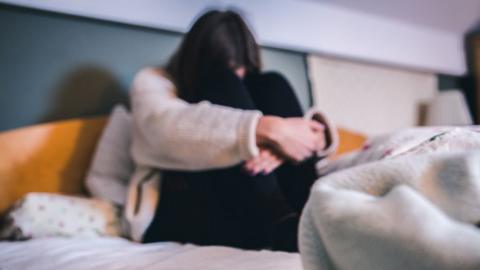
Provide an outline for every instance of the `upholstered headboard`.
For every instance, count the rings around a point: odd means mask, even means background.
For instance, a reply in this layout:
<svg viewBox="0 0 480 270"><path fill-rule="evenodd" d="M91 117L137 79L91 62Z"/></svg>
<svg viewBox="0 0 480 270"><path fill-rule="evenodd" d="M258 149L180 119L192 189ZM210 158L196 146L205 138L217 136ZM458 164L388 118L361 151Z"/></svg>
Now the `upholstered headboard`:
<svg viewBox="0 0 480 270"><path fill-rule="evenodd" d="M94 117L59 121L25 127L0 133L0 193L0 213L28 192L48 192L68 194L85 194L84 185L84 179L88 168L97 142L106 122L106 117ZM359 134L351 131L340 129L340 144L338 153L342 153L359 148L362 144L365 138Z"/></svg>
<svg viewBox="0 0 480 270"><path fill-rule="evenodd" d="M94 117L96 118L75 119L31 126L0 133L0 213L18 199L28 192L49 192L69 194L84 194L84 177L97 142L106 121L106 117Z"/></svg>

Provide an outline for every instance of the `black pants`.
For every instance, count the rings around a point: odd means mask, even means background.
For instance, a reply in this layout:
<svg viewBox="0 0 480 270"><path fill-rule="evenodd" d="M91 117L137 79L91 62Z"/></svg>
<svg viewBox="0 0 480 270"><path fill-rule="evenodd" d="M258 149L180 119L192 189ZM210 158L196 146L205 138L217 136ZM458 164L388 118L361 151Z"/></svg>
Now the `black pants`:
<svg viewBox="0 0 480 270"><path fill-rule="evenodd" d="M242 168L242 164L228 168L197 172L166 171L163 176L160 201L153 221L148 229L143 242L169 241L186 242L202 245L224 245L242 248L256 249L270 247L276 250L297 251L298 218L307 198L311 186L316 177L313 159L296 165L285 163L272 173L265 175L250 176ZM283 117L301 117L303 113L299 103L291 87L284 77L276 73L252 74L242 80L230 71L223 71L203 79L196 92L195 101L207 100L213 103L241 109L258 109L266 115L275 115Z"/></svg>

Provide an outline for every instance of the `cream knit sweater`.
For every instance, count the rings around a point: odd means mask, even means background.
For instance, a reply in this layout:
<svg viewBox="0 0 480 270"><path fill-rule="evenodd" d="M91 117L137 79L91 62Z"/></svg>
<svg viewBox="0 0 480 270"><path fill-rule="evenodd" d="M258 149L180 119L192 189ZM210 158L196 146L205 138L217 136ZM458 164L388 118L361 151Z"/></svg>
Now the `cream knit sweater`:
<svg viewBox="0 0 480 270"><path fill-rule="evenodd" d="M160 69L150 68L145 68L136 75L130 92L133 124L133 128L131 152L136 168L129 185L125 210L125 217L127 221L127 230L131 238L136 241L141 241L145 232L153 218L160 193L161 183L161 169L186 170L204 170L232 166L256 156L259 152L255 138L256 126L261 115L260 111L240 110L204 102L190 104L176 97L175 88L171 81L165 76ZM334 133L335 142L329 148L331 153L336 146L336 137Z"/></svg>

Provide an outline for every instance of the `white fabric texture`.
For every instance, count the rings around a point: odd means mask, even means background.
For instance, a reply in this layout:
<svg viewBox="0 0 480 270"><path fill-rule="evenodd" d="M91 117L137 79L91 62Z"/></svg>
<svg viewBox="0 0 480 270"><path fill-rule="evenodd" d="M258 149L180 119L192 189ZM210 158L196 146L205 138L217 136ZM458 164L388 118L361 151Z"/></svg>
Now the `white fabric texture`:
<svg viewBox="0 0 480 270"><path fill-rule="evenodd" d="M70 239L54 238L36 239L24 242L0 242L0 269L45 270L59 269L66 270L132 270L136 269L149 270L165 269L170 270L195 270L199 269L218 270L302 270L299 254L293 253L262 251L248 251L232 248L215 246L201 247L190 245L183 245L169 242L146 244L139 244L119 238L106 238L84 239Z"/></svg>
<svg viewBox="0 0 480 270"><path fill-rule="evenodd" d="M120 205L124 205L127 197L127 191L128 183L133 172L133 161L130 154L132 121L131 117L125 107L120 104L114 107L102 134L99 140L86 177L86 187L92 196L112 202Z"/></svg>
<svg viewBox="0 0 480 270"><path fill-rule="evenodd" d="M361 150L350 152L339 157L332 161L325 159L317 163L317 171L320 176L358 165L378 160L394 158L400 155L415 153L417 152L430 153L442 151L447 153L452 147L458 150L468 150L471 144L475 145L475 139L469 143L465 143L467 137L476 138L479 128L474 126L468 127L447 127L419 127L404 129L388 134L373 137L367 140ZM429 141L434 138L442 138L441 140ZM454 139L458 136L463 139L460 140ZM431 147L423 147L428 144Z"/></svg>
<svg viewBox="0 0 480 270"><path fill-rule="evenodd" d="M357 166L352 168L336 172L319 179L314 186L301 218L299 237L299 246L305 270L352 269L360 270L376 269L480 269L480 231L473 225L480 221L480 134L477 127L472 128L449 128L448 132L441 133L412 147L390 158Z"/></svg>
<svg viewBox="0 0 480 270"><path fill-rule="evenodd" d="M14 205L12 209L6 213L4 221L0 230L0 239L5 239L14 240L57 236L70 237L79 237L86 238L104 236L121 236L119 210L110 203L102 200L46 193L28 193Z"/></svg>

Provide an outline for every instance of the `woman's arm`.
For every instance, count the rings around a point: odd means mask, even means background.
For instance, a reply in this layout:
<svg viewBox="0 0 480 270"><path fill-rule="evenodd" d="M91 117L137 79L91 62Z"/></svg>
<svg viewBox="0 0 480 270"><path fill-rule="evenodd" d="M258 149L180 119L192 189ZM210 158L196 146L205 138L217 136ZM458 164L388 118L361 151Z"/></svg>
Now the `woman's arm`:
<svg viewBox="0 0 480 270"><path fill-rule="evenodd" d="M314 120L316 123L311 123L311 128L316 131L317 138L315 150L317 158L323 158L334 153L336 150L339 141L337 131L335 127L323 113L318 108L312 108L306 112L304 119L307 120ZM284 162L285 158L274 149L270 149L261 147L259 155L247 161L244 166L246 171L254 175L261 173L265 174L269 174L277 168ZM292 135L297 135L299 130L297 129L291 129L295 131ZM298 148L298 146L293 146L294 148Z"/></svg>
<svg viewBox="0 0 480 270"><path fill-rule="evenodd" d="M197 170L217 168L231 166L258 155L258 148L256 144L256 129L261 113L257 111L247 111L234 109L222 106L213 105L207 102L202 102L195 104L189 104L175 96L173 85L159 69L147 68L139 72L135 77L131 91L132 113L134 126L133 133L132 154L136 164L169 169Z"/></svg>
<svg viewBox="0 0 480 270"><path fill-rule="evenodd" d="M273 150L280 154L283 158L295 161L300 161L310 156L317 149L318 141L318 123L310 119L298 118L283 118L272 116L264 116L258 111L234 109L205 102L190 104L176 97L173 85L159 69L148 68L139 72L135 78L131 92L133 123L133 133L132 154L135 162L139 165L168 169L197 170L211 169L231 166L259 155L259 146Z"/></svg>

